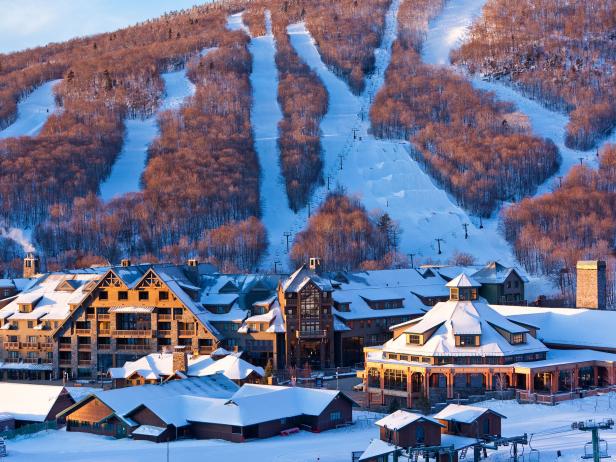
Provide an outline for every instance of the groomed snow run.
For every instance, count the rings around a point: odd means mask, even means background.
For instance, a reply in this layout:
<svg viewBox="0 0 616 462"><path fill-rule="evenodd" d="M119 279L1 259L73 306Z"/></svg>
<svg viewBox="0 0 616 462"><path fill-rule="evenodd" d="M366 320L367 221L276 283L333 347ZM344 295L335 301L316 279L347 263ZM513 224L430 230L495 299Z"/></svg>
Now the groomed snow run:
<svg viewBox="0 0 616 462"><path fill-rule="evenodd" d="M429 258L444 261L457 251L473 254L479 262L498 259L505 264L514 264L514 259L508 245L497 231L495 222L484 223L484 229L479 229L479 221L470 217L466 212L456 205L452 198L433 183L431 179L410 156L408 143L403 141L375 139L368 131L370 126L367 116L372 96L376 94L384 81L384 75L391 58L391 46L397 35L397 13L400 1L394 0L387 14L385 31L381 46L376 51L376 70L368 79L365 92L359 97L352 94L347 84L335 75L322 61L314 41L303 23L292 25L288 28L292 45L305 62L315 70L327 88L330 99L329 109L321 124L325 171L325 179L329 176L332 185L339 184L349 193L358 195L368 210L378 209L386 212L400 223L402 229L401 252L418 254L422 259ZM313 208L322 202L327 193L326 188L320 188L313 197ZM469 223L469 238L464 239L464 223ZM437 238L444 239L441 243L442 254L438 254Z"/></svg>
<svg viewBox="0 0 616 462"><path fill-rule="evenodd" d="M285 437L280 436L262 440L253 440L243 443L232 443L216 440L184 440L169 443L169 460L176 461L211 460L269 462L343 462L351 460L351 451L365 451L372 438L378 438L378 427L373 423L382 416L364 412L354 412L355 426L329 431L318 434L303 432ZM562 403L556 406L521 405L513 401L488 401L473 405L491 408L507 417L502 423L504 436L513 436L528 433L533 447L539 451L539 461L579 462L586 442L590 440L590 433L571 430L571 423L591 419L601 420L613 416L616 412L616 397L607 395ZM167 445L127 439L116 440L111 438L82 433L72 433L61 430L53 430L7 441L9 460L16 462L100 462L112 460L116 462L149 462L166 460ZM504 447L498 452L488 451L488 461L493 462L507 462L510 456L510 447ZM616 454L616 431L612 430L600 432L601 438L608 442L610 455ZM524 462L529 460L530 447L524 446ZM562 450L562 456L556 459L556 450Z"/></svg>
<svg viewBox="0 0 616 462"><path fill-rule="evenodd" d="M139 191L141 175L146 164L148 147L159 133L157 116L163 111L179 109L182 103L195 92L195 85L186 77L186 69L161 74L164 84L164 96L155 114L146 118L129 119L125 121L125 134L123 147L113 167L110 176L100 185L100 196L105 202L124 194ZM202 51L201 56L207 53L209 49Z"/></svg>
<svg viewBox="0 0 616 462"><path fill-rule="evenodd" d="M533 132L538 136L551 139L557 146L562 157L562 163L556 176L565 176L573 166L580 164L580 157L586 165L594 167L598 164L595 150L587 151L581 151L565 147L566 126L570 118L565 114L548 109L538 101L527 97L513 87L496 80L485 80L480 77L472 77L471 82L475 88L494 92L498 100L515 103L519 111L528 116ZM450 66L450 52L461 45L467 35L469 27L481 16L483 7L488 0L450 0L445 6L442 12L430 25L422 51L422 58L425 63L437 65ZM553 185L553 181L547 181L539 187L536 194L541 194L551 191ZM616 133L614 133L603 143L616 142Z"/></svg>
<svg viewBox="0 0 616 462"><path fill-rule="evenodd" d="M255 148L259 158L261 179L260 189L262 221L266 228L269 242L268 254L261 262L263 269L270 270L276 265L284 267L287 260L287 252L285 232L297 232L296 215L289 207L285 183L281 173L278 140L278 123L283 117L278 101L278 74L275 62L276 44L272 33L270 12L268 10L265 17L266 27L266 36L252 37L248 47L252 57L252 71L250 78L253 95L251 114L251 122L255 143ZM243 24L241 13L228 18L228 28L235 30L242 30L249 34L249 29Z"/></svg>
<svg viewBox="0 0 616 462"><path fill-rule="evenodd" d="M50 115L54 113L56 107L53 88L60 80L52 80L41 85L19 101L17 107L17 117L15 121L4 129L0 131L0 139L4 139L13 137L30 136L32 137L38 135Z"/></svg>

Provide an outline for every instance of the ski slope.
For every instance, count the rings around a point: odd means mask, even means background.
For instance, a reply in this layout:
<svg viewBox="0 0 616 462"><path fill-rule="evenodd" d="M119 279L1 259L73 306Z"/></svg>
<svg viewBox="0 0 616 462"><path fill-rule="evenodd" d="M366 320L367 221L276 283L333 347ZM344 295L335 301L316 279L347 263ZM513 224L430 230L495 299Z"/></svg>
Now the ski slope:
<svg viewBox="0 0 616 462"><path fill-rule="evenodd" d="M269 270L275 267L285 267L288 259L286 232L291 232L297 216L289 207L287 192L280 166L280 154L278 144L278 123L283 117L278 101L278 73L275 63L276 46L272 31L270 12L267 10L265 19L266 25L266 35L251 38L248 48L252 58L252 71L250 77L253 95L253 101L251 111L251 120L256 150L261 168L260 175L261 219L267 230L269 245L267 254L260 263L263 269ZM240 14L229 18L228 27L237 30L242 30L251 35L243 22Z"/></svg>
<svg viewBox="0 0 616 462"><path fill-rule="evenodd" d="M566 175L572 167L580 164L580 158L585 165L597 167L598 163L595 150L589 151L581 151L568 148L565 144L566 126L570 118L565 114L548 109L538 101L527 97L513 87L496 80L485 80L480 77L473 77L469 79L475 88L493 92L499 100L513 102L517 106L518 110L528 117L534 134L552 140L558 148L562 158L562 162L555 177L561 177ZM445 6L442 13L431 23L422 50L422 60L429 64L445 66L452 66L449 57L451 51L460 46L466 36L470 25L481 16L482 9L487 0L450 0ZM536 195L552 191L553 181L547 181L537 189ZM616 142L616 133L613 133L605 142ZM455 68L458 72L463 70Z"/></svg>
<svg viewBox="0 0 616 462"><path fill-rule="evenodd" d="M458 251L473 254L480 263L496 258L505 264L514 264L514 258L508 245L497 231L495 221L485 221L483 230L479 228L479 220L470 216L456 204L454 200L435 184L410 156L408 143L403 141L375 139L369 132L370 125L367 117L372 95L376 94L384 81L384 75L391 58L391 46L397 35L397 14L400 1L394 0L387 14L385 31L382 43L376 51L376 70L368 79L365 91L359 96L353 95L347 84L335 75L323 62L313 39L303 23L292 25L288 28L292 44L300 56L319 76L328 90L330 101L328 112L321 124L325 171L325 177L345 188L348 193L358 195L368 210L380 210L388 213L399 222L403 231L400 246L402 252L417 254L420 260L445 261ZM322 201L328 191L323 187L316 192L313 199L315 206ZM465 239L463 225L469 223L469 238ZM442 254L438 253L437 239L443 239L441 246Z"/></svg>
<svg viewBox="0 0 616 462"><path fill-rule="evenodd" d="M146 164L148 147L159 133L157 117L160 112L168 110L178 110L184 100L195 93L195 85L186 77L186 69L161 74L164 84L164 95L158 109L154 115L143 119L138 118L125 120L125 133L123 146L113 167L110 176L100 185L100 196L105 202L114 198L130 192L138 192L141 188L140 183L141 175ZM210 50L204 50L201 54L202 55Z"/></svg>
<svg viewBox="0 0 616 462"><path fill-rule="evenodd" d="M61 80L52 80L41 85L19 101L17 107L17 117L15 121L4 129L0 131L0 139L24 136L34 136L38 135L50 115L56 111L56 105L53 91L53 87Z"/></svg>

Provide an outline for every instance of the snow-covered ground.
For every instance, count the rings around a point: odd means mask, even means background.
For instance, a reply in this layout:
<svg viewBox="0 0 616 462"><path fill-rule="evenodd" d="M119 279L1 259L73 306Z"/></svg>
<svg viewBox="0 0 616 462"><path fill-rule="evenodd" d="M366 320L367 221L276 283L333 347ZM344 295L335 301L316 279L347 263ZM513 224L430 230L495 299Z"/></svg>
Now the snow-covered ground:
<svg viewBox="0 0 616 462"><path fill-rule="evenodd" d="M379 438L374 413L354 412L356 423L352 427L315 434L303 432L286 437L277 437L237 444L214 440L183 440L169 444L169 460L225 460L231 462L249 461L262 462L345 462L351 460L351 451L364 451L372 438ZM525 433L532 434L531 446L539 451L539 459L529 459L530 447L524 446L525 461L543 462L547 461L570 462L578 461L583 453L585 443L590 440L590 433L570 430L570 423L590 419L602 420L616 415L616 396L602 396L567 402L555 406L521 405L513 401L488 401L476 405L491 408L507 417L503 422L503 436L513 436ZM112 460L116 462L147 462L167 460L167 445L127 439L120 440L80 433L70 433L61 430L44 432L7 441L9 460L18 462L97 462ZM601 432L601 438L608 442L612 456L616 450L616 430ZM496 462L509 460L509 446L497 452L488 452L489 459ZM555 450L562 450L562 457L557 459Z"/></svg>
<svg viewBox="0 0 616 462"><path fill-rule="evenodd" d="M261 168L261 183L260 187L262 220L267 230L269 243L268 254L261 263L262 267L267 270L272 269L275 262L281 265L287 261L287 252L285 232L298 231L294 226L297 216L289 207L285 184L281 173L278 143L278 124L283 116L277 100L278 88L278 74L275 63L276 44L271 30L271 20L269 10L266 14L266 35L251 38L249 49L253 62L250 79L253 93L253 104L251 110L251 123L257 152ZM228 18L228 27L235 30L242 30L249 33L241 18L241 13Z"/></svg>
<svg viewBox="0 0 616 462"><path fill-rule="evenodd" d="M157 111L153 116L143 119L139 118L126 120L125 124L126 128L123 147L112 169L110 176L101 184L100 191L101 198L106 201L126 193L139 191L141 175L146 163L148 147L159 133L157 119L159 112L167 110L177 110L186 98L194 94L195 88L194 84L187 78L185 69L162 74L165 88L164 96Z"/></svg>
<svg viewBox="0 0 616 462"><path fill-rule="evenodd" d="M42 84L25 97L18 102L17 111L17 119L10 125L3 130L0 130L0 139L24 136L36 136L41 130L50 115L54 113L56 106L53 91L53 87L61 80L53 80Z"/></svg>
<svg viewBox="0 0 616 462"><path fill-rule="evenodd" d="M471 253L481 262L496 258L507 264L513 263L514 259L509 247L497 230L495 222L486 222L483 229L479 229L479 221L457 206L453 198L440 189L410 156L408 143L403 141L375 139L369 132L369 123L367 116L371 100L383 83L385 71L391 58L391 46L397 35L397 13L400 1L394 1L387 15L386 28L382 44L376 52L376 71L368 79L365 92L359 96L353 95L346 83L339 78L323 63L313 39L303 23L293 25L288 28L292 44L304 61L316 71L329 92L330 104L327 114L322 122L325 174L331 178L331 184L341 184L349 193L359 195L368 210L379 209L388 213L402 226L401 250L406 253L418 254L420 259L445 260L457 251ZM313 204L318 205L326 195L325 187L315 193ZM464 223L469 223L469 239L464 239ZM444 239L441 243L442 255L438 254L437 238Z"/></svg>
<svg viewBox="0 0 616 462"><path fill-rule="evenodd" d="M579 164L581 158L586 165L597 167L596 150L581 151L565 147L565 128L570 118L565 114L548 109L538 101L528 98L514 88L496 80L490 81L475 76L471 81L475 88L486 90L494 92L499 100L512 102L516 104L518 110L528 116L533 131L536 135L550 139L557 145L562 157L562 164L556 176L564 176L574 166ZM430 25L422 51L422 58L427 64L443 65L447 66L451 65L449 55L452 50L460 46L466 37L470 25L481 16L482 9L487 0L450 0L445 6L442 12ZM553 181L547 181L537 189L537 195L550 191L553 185ZM606 142L616 142L615 132Z"/></svg>

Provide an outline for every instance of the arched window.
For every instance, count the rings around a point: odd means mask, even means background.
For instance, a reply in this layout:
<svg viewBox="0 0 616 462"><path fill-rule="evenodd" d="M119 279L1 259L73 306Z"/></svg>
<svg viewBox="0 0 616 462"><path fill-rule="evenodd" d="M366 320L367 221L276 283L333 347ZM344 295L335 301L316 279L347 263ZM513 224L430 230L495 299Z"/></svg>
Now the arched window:
<svg viewBox="0 0 616 462"><path fill-rule="evenodd" d="M425 443L425 431L424 426L420 424L416 428L416 444L421 444Z"/></svg>

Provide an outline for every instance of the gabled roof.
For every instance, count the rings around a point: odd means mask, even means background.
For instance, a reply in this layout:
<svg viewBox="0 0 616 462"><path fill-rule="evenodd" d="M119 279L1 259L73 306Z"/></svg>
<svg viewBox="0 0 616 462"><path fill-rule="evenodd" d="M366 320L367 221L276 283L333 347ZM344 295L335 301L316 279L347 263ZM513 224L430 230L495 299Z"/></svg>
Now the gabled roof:
<svg viewBox="0 0 616 462"><path fill-rule="evenodd" d="M445 287L456 288L454 287L461 288L466 288L479 287L482 285L472 278L468 276L464 273L462 273L447 283Z"/></svg>
<svg viewBox="0 0 616 462"><path fill-rule="evenodd" d="M47 417L56 418L48 415L62 394L68 395L68 391L61 386L15 383L0 382L0 412L10 414L17 420L40 422L45 421Z"/></svg>
<svg viewBox="0 0 616 462"><path fill-rule="evenodd" d="M502 284L508 278L511 273L517 274L523 282L528 282L527 277L514 267L507 267L495 261L489 263L484 267L478 271L472 274L474 280L482 284Z"/></svg>
<svg viewBox="0 0 616 462"><path fill-rule="evenodd" d="M329 281L319 276L304 265L302 265L283 282L282 287L284 292L299 292L308 282L312 282L323 291L331 292L333 289Z"/></svg>
<svg viewBox="0 0 616 462"><path fill-rule="evenodd" d="M454 404L450 404L438 413L434 415L434 418L439 420L452 421L470 424L474 422L480 417L486 413L490 412L502 418L506 418L505 416L491 409L473 406Z"/></svg>
<svg viewBox="0 0 616 462"><path fill-rule="evenodd" d="M404 410L399 410L386 416L376 422L376 425L391 430L399 430L415 422L420 421L429 422L438 426L443 427L445 426L433 418L416 413L409 412Z"/></svg>
<svg viewBox="0 0 616 462"><path fill-rule="evenodd" d="M261 377L265 375L264 369L261 367L252 365L238 356L229 355L214 362L201 371L199 375L204 376L218 373L222 373L231 380L246 380L251 374L255 374Z"/></svg>
<svg viewBox="0 0 616 462"><path fill-rule="evenodd" d="M173 353L153 353L142 357L134 361L127 361L122 367L110 368L109 373L112 379L120 379L127 378L136 374L148 380L157 380L171 376L178 371L173 370ZM196 356L188 355L188 369L187 374L190 376L198 376L200 372L215 361L209 356Z"/></svg>

